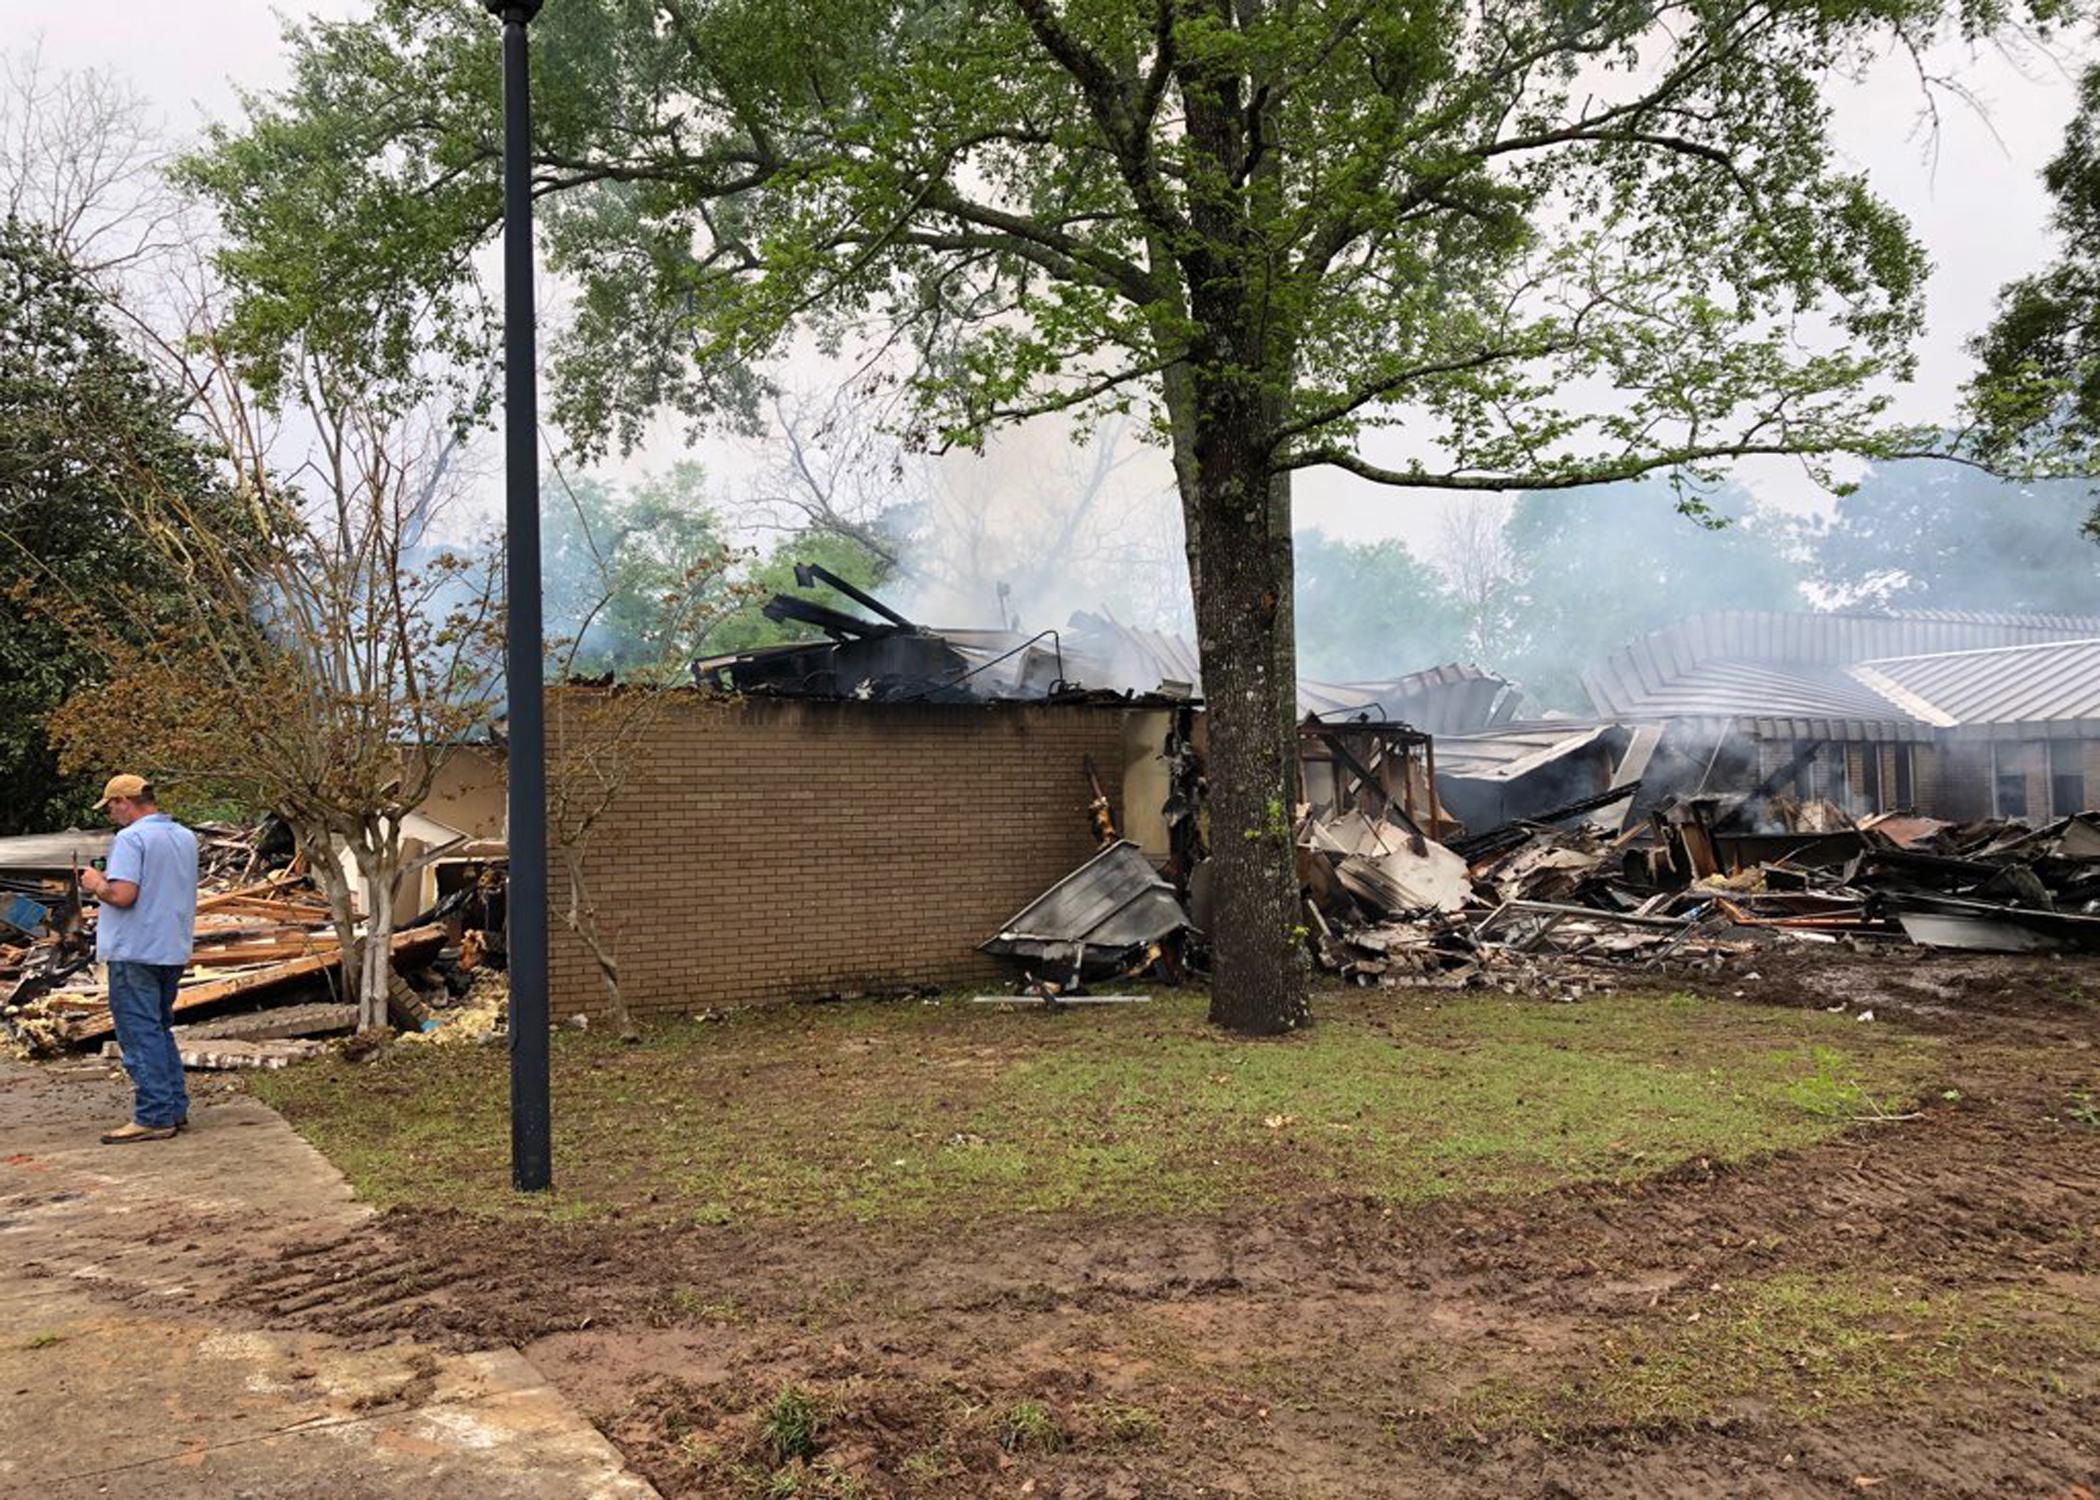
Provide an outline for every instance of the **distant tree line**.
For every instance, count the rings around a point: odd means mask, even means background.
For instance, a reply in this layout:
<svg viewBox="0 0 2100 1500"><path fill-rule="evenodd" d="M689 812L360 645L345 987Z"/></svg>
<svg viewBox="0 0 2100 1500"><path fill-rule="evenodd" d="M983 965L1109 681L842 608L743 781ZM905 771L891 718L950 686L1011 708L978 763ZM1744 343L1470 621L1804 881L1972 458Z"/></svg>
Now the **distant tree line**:
<svg viewBox="0 0 2100 1500"><path fill-rule="evenodd" d="M2064 480L2015 484L1951 462L1901 461L1874 468L1824 516L1787 514L1730 485L1706 497L1712 525L1687 522L1667 484L1639 482L1520 496L1491 517L1492 535L1453 538L1419 556L1401 541L1343 542L1314 531L1299 533L1297 605L1301 672L1315 681L1374 680L1457 660L1500 671L1524 687L1531 709L1585 710L1579 671L1632 638L1694 612L1723 609L1912 608L2090 613L2100 611L2100 551L2080 534L2093 501L2089 483Z"/></svg>

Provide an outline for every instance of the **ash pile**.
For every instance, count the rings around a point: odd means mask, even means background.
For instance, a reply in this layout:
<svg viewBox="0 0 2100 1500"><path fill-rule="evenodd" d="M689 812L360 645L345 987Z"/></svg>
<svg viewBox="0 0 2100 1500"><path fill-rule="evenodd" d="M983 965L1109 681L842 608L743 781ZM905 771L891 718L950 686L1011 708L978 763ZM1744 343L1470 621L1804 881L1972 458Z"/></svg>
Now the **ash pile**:
<svg viewBox="0 0 2100 1500"><path fill-rule="evenodd" d="M185 1066L202 1069L278 1067L323 1049L326 1038L352 1032L358 1015L342 984L342 944L326 898L280 824L268 819L252 827L199 826L200 878L193 956L177 991L175 1035ZM93 1049L117 1056L105 984L94 957L98 905L80 888L79 869L108 850L110 834L69 832L0 841L0 1043L18 1056L48 1056ZM457 858L437 862L428 883L442 893L425 910L396 913L388 1019L409 1034L444 1033L456 1017L483 1016L500 1026L502 996L504 859L499 851L462 849Z"/></svg>
<svg viewBox="0 0 2100 1500"><path fill-rule="evenodd" d="M2039 827L2005 819L1958 825L1896 813L1855 820L1830 802L1720 795L1671 798L1632 826L1619 826L1640 785L1632 782L1607 794L1470 836L1447 831L1440 840L1405 810L1377 798L1339 814L1303 809L1297 829L1297 858L1312 945L1320 966L1357 984L1495 988L1572 999L1647 976L1713 973L1746 966L1773 946L1841 945L1857 950L1952 949L2004 953L2100 952L2100 816L2087 812Z"/></svg>

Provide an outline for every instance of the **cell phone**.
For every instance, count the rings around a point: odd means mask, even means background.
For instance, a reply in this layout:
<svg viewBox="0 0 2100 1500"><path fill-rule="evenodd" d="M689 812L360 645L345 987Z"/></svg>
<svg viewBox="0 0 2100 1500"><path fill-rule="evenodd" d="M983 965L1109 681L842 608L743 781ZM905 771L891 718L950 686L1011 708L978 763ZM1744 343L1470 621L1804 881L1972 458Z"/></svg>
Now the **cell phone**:
<svg viewBox="0 0 2100 1500"><path fill-rule="evenodd" d="M107 861L106 856L98 856L92 858L90 862L91 867L99 872L106 872Z"/></svg>

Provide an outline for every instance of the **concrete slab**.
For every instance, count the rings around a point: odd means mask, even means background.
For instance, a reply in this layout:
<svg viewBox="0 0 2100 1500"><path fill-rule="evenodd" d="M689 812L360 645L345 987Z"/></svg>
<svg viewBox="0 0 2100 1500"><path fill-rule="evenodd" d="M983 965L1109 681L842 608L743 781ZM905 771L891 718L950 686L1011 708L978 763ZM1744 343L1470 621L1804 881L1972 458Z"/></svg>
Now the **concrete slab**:
<svg viewBox="0 0 2100 1500"><path fill-rule="evenodd" d="M103 1148L94 1135L125 1116L126 1089L100 1070L0 1064L0 1445L0 1493L63 1500L79 1497L418 1500L649 1500L654 1492L515 1348L450 1352L404 1341L363 1348L298 1328L269 1328L220 1294L298 1246L356 1233L369 1217L336 1171L272 1112L247 1097L197 1101L191 1130L174 1141Z"/></svg>

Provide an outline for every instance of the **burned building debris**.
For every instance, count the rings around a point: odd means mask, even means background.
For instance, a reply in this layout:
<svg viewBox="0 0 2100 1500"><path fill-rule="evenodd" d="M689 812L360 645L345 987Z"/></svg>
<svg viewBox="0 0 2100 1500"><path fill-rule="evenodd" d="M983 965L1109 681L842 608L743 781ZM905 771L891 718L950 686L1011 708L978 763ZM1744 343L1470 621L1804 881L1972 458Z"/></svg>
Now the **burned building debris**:
<svg viewBox="0 0 2100 1500"><path fill-rule="evenodd" d="M800 564L795 573L801 589L828 586L875 617L867 618L794 594L778 594L763 607L768 619L806 624L823 638L700 659L692 664L695 681L702 687L740 693L895 702L1041 701L1107 695L1160 703L1200 701L1202 681L1195 644L1175 634L1125 624L1106 611L1074 611L1063 625L1029 632L1010 628L931 627L914 622L878 598L813 565ZM1477 733L1514 717L1522 696L1504 677L1454 662L1384 680L1337 684L1300 680L1299 714L1335 723L1353 719L1402 723L1429 735Z"/></svg>
<svg viewBox="0 0 2100 1500"><path fill-rule="evenodd" d="M969 663L942 636L919 626L827 569L806 563L796 565L797 583L804 588L827 585L879 617L873 621L795 595L777 594L762 610L774 622L796 621L822 632L823 641L777 646L699 660L692 668L699 685L747 692L892 701L905 697L951 701L969 677Z"/></svg>
<svg viewBox="0 0 2100 1500"><path fill-rule="evenodd" d="M1300 683L1299 757L1283 814L1296 842L1306 947L1323 968L1353 984L1489 985L1563 997L1647 977L1752 966L1773 945L2078 953L2100 950L2100 825L2085 808L2100 767L2100 621L2052 616L1710 616L1649 637L1591 674L1592 715L1556 718L1524 703L1519 685L1481 668L1448 664L1375 682ZM1050 631L935 629L814 567L798 581L835 590L833 603L783 595L773 614L809 627L810 640L696 662L700 691L665 715L650 751L668 771L622 795L595 888L628 926L622 987L639 1015L885 986L979 985L1009 968L1038 996L1130 975L1202 973L1212 916L1202 676L1190 643L1083 610ZM312 883L287 876L288 851L229 830L181 1000L183 1020L274 1041L350 1024L328 978L340 959ZM433 850L481 830L423 871L395 911L404 1028L501 1010L501 810L478 781L434 801L407 834ZM103 1008L86 941L94 915L67 880L106 835L61 835L0 847L0 1026L19 1047L95 1046ZM735 862L710 941L695 954L686 914L630 852L650 837ZM824 869L833 912L822 941L771 919L772 892ZM557 1014L590 1013L603 986L557 933L553 979ZM796 816L791 842L753 816L768 805ZM476 776L500 787L500 759L474 754Z"/></svg>
<svg viewBox="0 0 2100 1500"><path fill-rule="evenodd" d="M1322 966L1358 982L1580 984L1568 975L1728 964L1776 941L2084 949L2099 918L2080 851L2027 860L2021 813L2083 814L2087 776L2100 773L2100 618L1912 613L1701 616L1643 638L1586 674L1593 717L1527 716L1520 687L1485 669L1451 664L1376 682L1300 683L1301 733L1293 800L1308 944ZM915 702L1117 702L1131 714L1122 802L1127 828L981 943L1053 984L1201 966L1209 907L1204 841L1201 667L1189 642L1083 611L1051 631L925 628L861 591L841 590L865 617L782 596L768 613L813 624L824 640L696 664L702 682L749 693ZM1984 845L1906 852L1898 831L1946 839L1952 826L1989 831ZM1095 774L1086 805L1100 835L1109 800ZM2050 848L2082 850L2076 820ZM805 568L802 585L837 581Z"/></svg>
<svg viewBox="0 0 2100 1500"><path fill-rule="evenodd" d="M325 898L272 819L253 828L200 825L200 882L194 950L174 1002L176 1040L187 1067L273 1067L309 1052L309 1039L346 1033L356 1025L357 1009L341 992L341 943ZM114 1048L114 1028L93 956L97 905L80 891L79 867L109 845L107 833L71 833L0 841L0 1039L19 1054L39 1055L92 1047ZM503 859L487 856L457 867L442 900L403 921L391 939L395 982L388 1009L395 1024L411 1031L434 1029L473 994L501 986Z"/></svg>
<svg viewBox="0 0 2100 1500"><path fill-rule="evenodd" d="M1961 826L1916 819L1853 820L1828 803L1776 802L1746 828L1740 796L1674 798L1642 824L1620 832L1605 824L1519 823L1483 833L1444 851L1457 866L1445 882L1348 878L1368 840L1360 812L1332 822L1308 816L1299 829L1300 864L1316 956L1323 966L1354 982L1485 985L1562 994L1672 968L1717 969L1749 962L1770 945L1848 942L1856 947L1921 947L2003 952L2100 952L2100 818L2088 813L2037 829L1999 819ZM1378 852L1397 842L1378 829ZM1416 852L1410 870L1434 869Z"/></svg>
<svg viewBox="0 0 2100 1500"><path fill-rule="evenodd" d="M1159 967L1167 974L1179 974L1182 961L1180 946L1190 933L1191 922L1172 883L1157 873L1136 844L1118 839L1007 921L999 932L979 946L983 952L1027 961L1032 967L1026 979L1034 983L1034 967L1061 976L1064 989L1076 982L1103 976L1128 977Z"/></svg>

